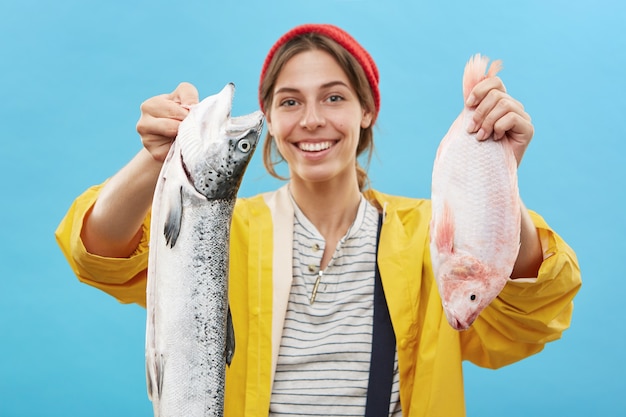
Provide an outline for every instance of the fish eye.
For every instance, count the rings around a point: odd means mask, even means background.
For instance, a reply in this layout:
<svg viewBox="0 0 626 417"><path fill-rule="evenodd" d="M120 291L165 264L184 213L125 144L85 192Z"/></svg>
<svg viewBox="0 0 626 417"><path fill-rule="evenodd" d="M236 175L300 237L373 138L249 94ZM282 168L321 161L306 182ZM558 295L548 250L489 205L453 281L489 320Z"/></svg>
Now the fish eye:
<svg viewBox="0 0 626 417"><path fill-rule="evenodd" d="M471 294L470 296L470 300L473 301L477 300L476 299L476 295L475 294Z"/></svg>
<svg viewBox="0 0 626 417"><path fill-rule="evenodd" d="M240 152L248 153L249 152L251 148L251 144L249 140L247 139L242 139L238 142L237 146Z"/></svg>

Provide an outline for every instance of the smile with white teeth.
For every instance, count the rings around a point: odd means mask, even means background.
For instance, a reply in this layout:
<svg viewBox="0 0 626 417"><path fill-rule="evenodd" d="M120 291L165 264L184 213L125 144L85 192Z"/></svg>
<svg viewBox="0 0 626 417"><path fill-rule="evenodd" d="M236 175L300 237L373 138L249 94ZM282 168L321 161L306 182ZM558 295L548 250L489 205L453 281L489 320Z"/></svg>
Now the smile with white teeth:
<svg viewBox="0 0 626 417"><path fill-rule="evenodd" d="M299 149L304 151L311 152L317 152L325 150L331 147L333 143L334 142L328 141L324 141L322 142L302 142L298 143L298 145Z"/></svg>

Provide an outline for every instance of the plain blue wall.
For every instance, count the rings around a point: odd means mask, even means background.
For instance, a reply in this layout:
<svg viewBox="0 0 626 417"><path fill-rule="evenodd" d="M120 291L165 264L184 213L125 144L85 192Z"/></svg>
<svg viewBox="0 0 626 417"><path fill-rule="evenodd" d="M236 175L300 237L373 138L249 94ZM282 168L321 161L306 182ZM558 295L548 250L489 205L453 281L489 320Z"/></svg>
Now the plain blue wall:
<svg viewBox="0 0 626 417"><path fill-rule="evenodd" d="M234 114L255 110L258 75L266 51L281 34L298 23L329 22L345 27L373 54L381 72L382 107L376 139L377 153L370 168L374 186L386 192L428 198L434 150L461 108L461 75L466 60L477 51L505 62L501 76L511 94L522 102L533 118L536 134L520 168L520 191L527 206L540 212L578 253L585 283L577 298L572 328L538 355L496 372L465 366L468 416L626 416L623 301L626 294L624 192L626 137L625 119L626 3L617 0L504 2L500 1L262 1L218 2L191 0L180 2L157 0L127 2L3 0L0 4L0 181L2 232L0 263L0 416L151 416L151 406L146 395L144 365L144 310L137 306L124 306L97 290L78 283L54 242L53 232L75 195L117 171L141 146L135 127L141 102L150 96L171 91L182 80L196 83L203 97L218 91L229 80L238 84ZM259 151L250 167L240 194L250 195L278 186L263 170Z"/></svg>

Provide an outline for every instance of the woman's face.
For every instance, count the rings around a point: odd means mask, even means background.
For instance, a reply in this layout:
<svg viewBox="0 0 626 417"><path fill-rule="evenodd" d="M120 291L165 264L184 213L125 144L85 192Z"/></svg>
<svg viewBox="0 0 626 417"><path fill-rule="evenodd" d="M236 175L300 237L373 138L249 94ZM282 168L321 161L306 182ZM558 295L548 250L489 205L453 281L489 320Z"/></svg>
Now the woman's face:
<svg viewBox="0 0 626 417"><path fill-rule="evenodd" d="M297 54L286 63L279 74L274 87L271 108L267 116L268 129L275 141L279 151L288 164L292 181L300 181L314 183L333 181L356 181L355 161L360 129L370 126L372 117L361 106L357 95L343 70L331 55L321 50L312 50Z"/></svg>

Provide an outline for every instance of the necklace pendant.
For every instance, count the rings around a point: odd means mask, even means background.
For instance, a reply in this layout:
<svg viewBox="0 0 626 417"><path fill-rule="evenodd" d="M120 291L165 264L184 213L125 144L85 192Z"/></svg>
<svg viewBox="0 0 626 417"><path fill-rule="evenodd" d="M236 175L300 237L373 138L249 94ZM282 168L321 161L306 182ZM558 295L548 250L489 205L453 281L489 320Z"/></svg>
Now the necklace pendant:
<svg viewBox="0 0 626 417"><path fill-rule="evenodd" d="M313 305L315 301L322 275L323 275L323 272L320 270L317 277L316 281L315 281L310 300L310 305Z"/></svg>

